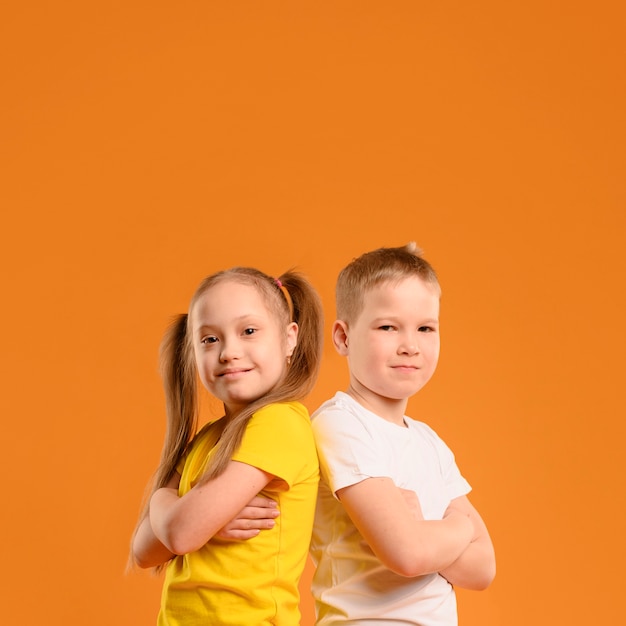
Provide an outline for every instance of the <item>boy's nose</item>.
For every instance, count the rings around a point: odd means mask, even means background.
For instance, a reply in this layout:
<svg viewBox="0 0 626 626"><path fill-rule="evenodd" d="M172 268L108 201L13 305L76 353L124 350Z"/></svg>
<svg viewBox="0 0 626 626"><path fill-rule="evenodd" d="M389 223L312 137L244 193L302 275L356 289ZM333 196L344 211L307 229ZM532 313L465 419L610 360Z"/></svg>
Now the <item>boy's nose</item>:
<svg viewBox="0 0 626 626"><path fill-rule="evenodd" d="M418 341L412 338L407 338L400 344L400 353L412 355L419 353L419 345Z"/></svg>

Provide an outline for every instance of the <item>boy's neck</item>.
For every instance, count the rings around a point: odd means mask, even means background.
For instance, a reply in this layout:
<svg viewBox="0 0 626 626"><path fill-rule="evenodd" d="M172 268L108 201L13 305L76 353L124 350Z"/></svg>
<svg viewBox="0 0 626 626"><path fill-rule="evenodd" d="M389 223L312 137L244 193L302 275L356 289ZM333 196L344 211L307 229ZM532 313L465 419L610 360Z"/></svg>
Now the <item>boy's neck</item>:
<svg viewBox="0 0 626 626"><path fill-rule="evenodd" d="M368 390L360 390L351 384L346 391L346 394L353 398L355 401L368 410L383 419L399 426L406 427L404 419L408 399L392 399L379 396Z"/></svg>

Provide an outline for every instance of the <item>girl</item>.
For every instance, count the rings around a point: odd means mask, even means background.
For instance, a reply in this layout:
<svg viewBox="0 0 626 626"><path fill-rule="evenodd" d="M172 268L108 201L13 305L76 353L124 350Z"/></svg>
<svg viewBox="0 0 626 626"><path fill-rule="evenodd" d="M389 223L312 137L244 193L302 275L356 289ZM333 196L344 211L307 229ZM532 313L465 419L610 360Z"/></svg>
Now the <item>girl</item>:
<svg viewBox="0 0 626 626"><path fill-rule="evenodd" d="M308 393L316 380L321 356L323 324L321 304L315 290L302 276L290 271L276 280L253 268L234 268L207 277L193 294L188 313L177 318L164 337L160 351L165 390L168 428L154 489L132 539L132 557L140 567L166 567L158 625L218 624L295 625L300 621L298 582L305 564L311 533L319 474L316 451L307 410L297 401ZM236 534L221 530L231 520L253 517L246 505L265 506L257 493L276 502L280 515L271 529L252 532L253 538L237 542L223 540ZM224 405L224 417L206 425L195 435L198 411L197 380Z"/></svg>

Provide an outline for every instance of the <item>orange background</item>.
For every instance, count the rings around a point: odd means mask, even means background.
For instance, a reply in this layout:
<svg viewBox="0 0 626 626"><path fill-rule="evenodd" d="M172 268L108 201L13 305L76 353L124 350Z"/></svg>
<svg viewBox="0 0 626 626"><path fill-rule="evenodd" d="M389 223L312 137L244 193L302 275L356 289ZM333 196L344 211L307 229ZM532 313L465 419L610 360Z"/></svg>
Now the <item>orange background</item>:
<svg viewBox="0 0 626 626"><path fill-rule="evenodd" d="M334 279L340 268L364 250L416 240L439 272L443 288L441 363L434 380L410 403L410 414L430 423L452 447L497 545L498 576L486 593L458 593L463 626L620 623L626 547L624 421L625 121L625 17L621 2L432 3L418 2L35 2L5 4L0 19L2 71L1 134L3 451L1 462L6 484L1 526L4 560L0 590L2 623L28 625L51 624L127 625L154 624L161 582L145 572L124 574L127 547L145 486L157 462L164 430L163 401L157 370L157 345L171 314L182 311L203 275L236 264L251 264L273 274L297 265L320 290L332 323ZM346 382L345 364L327 343L319 385L306 404L312 409ZM308 566L303 585L303 626L312 624Z"/></svg>

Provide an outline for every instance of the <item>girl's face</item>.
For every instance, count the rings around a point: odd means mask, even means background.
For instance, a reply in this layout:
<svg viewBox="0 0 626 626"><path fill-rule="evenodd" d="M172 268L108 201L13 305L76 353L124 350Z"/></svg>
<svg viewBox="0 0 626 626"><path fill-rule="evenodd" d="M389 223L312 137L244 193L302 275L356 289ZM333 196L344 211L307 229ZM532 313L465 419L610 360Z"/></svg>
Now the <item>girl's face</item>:
<svg viewBox="0 0 626 626"><path fill-rule="evenodd" d="M297 325L293 323L283 326L255 287L226 279L210 287L198 300L191 311L194 354L200 378L207 390L224 403L227 415L240 409L268 393L284 377L288 357L292 354L297 342Z"/></svg>

